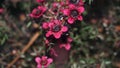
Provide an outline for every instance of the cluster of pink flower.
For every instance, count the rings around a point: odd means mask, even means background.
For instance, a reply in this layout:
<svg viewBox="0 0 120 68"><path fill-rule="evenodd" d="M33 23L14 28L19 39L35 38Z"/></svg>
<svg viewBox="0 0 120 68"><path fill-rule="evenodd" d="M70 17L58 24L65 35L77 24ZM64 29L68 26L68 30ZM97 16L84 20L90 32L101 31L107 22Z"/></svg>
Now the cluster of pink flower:
<svg viewBox="0 0 120 68"><path fill-rule="evenodd" d="M37 0L37 2L41 5L37 7L38 8L33 9L32 14L31 12L30 17L37 19L42 18L47 18L46 21L48 22L43 22L42 24L42 28L45 30L46 34L45 33L46 38L46 42L45 40L46 45L50 46L50 43L54 43L54 44L59 46L60 48L64 47L66 50L70 50L71 46L72 39L69 35L69 29L72 23L73 24L74 24L76 20L82 21L83 20L82 15L82 14L84 11L84 2L81 0L68 0L56 2L53 2L51 6L45 4L49 4L44 0ZM37 57L36 60L36 61L38 64L38 68L41 68L42 65L46 67L53 61L51 58L46 59L48 58L45 56L44 56L41 58Z"/></svg>

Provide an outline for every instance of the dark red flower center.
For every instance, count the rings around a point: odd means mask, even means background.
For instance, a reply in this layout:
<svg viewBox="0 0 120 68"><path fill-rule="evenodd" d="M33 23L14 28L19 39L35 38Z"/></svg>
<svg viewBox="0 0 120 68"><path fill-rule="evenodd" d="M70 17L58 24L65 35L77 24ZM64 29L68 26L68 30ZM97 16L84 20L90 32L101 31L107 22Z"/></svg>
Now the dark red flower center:
<svg viewBox="0 0 120 68"><path fill-rule="evenodd" d="M71 16L73 17L77 17L79 13L77 10L71 10Z"/></svg>
<svg viewBox="0 0 120 68"><path fill-rule="evenodd" d="M74 4L78 4L79 2L79 0L69 0L70 3Z"/></svg>
<svg viewBox="0 0 120 68"><path fill-rule="evenodd" d="M43 10L36 9L36 12L33 14L38 15L42 12L42 11Z"/></svg>
<svg viewBox="0 0 120 68"><path fill-rule="evenodd" d="M45 60L41 60L40 64L42 65L46 65L48 62L46 58Z"/></svg>
<svg viewBox="0 0 120 68"><path fill-rule="evenodd" d="M52 30L55 32L57 32L61 30L61 26L60 25L56 25L52 27L54 28Z"/></svg>

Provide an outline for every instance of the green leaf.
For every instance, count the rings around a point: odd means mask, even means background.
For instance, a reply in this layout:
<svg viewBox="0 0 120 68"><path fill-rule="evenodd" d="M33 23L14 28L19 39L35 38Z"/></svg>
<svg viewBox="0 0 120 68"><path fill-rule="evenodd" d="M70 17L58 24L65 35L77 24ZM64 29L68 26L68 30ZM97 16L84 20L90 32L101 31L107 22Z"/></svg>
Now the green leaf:
<svg viewBox="0 0 120 68"><path fill-rule="evenodd" d="M89 0L89 4L91 4L93 1L94 0Z"/></svg>

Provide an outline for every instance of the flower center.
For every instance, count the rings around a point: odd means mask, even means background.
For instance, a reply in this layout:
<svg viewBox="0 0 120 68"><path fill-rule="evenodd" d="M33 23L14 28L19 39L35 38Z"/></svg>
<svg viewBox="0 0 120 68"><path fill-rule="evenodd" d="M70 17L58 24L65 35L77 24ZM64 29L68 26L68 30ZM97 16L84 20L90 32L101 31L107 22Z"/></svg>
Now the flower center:
<svg viewBox="0 0 120 68"><path fill-rule="evenodd" d="M60 13L57 17L58 20L62 20L63 19L63 15L61 14Z"/></svg>
<svg viewBox="0 0 120 68"><path fill-rule="evenodd" d="M35 13L33 14L38 15L42 12L42 11L38 9L37 9Z"/></svg>
<svg viewBox="0 0 120 68"><path fill-rule="evenodd" d="M77 10L72 10L71 12L71 16L74 17L78 16L78 14L79 14Z"/></svg>
<svg viewBox="0 0 120 68"><path fill-rule="evenodd" d="M42 65L46 65L48 62L46 58L45 60L41 60L40 64Z"/></svg>
<svg viewBox="0 0 120 68"><path fill-rule="evenodd" d="M60 25L56 25L54 26L53 27L53 31L56 32L60 31L61 29Z"/></svg>
<svg viewBox="0 0 120 68"><path fill-rule="evenodd" d="M70 3L74 4L78 4L79 2L79 0L69 0Z"/></svg>

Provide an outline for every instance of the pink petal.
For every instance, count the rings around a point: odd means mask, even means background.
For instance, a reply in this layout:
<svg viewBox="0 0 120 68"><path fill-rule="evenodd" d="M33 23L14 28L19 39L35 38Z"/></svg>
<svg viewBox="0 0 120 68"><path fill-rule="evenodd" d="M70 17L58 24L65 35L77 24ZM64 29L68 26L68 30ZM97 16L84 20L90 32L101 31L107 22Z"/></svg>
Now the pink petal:
<svg viewBox="0 0 120 68"><path fill-rule="evenodd" d="M65 47L65 44L60 44L60 48Z"/></svg>
<svg viewBox="0 0 120 68"><path fill-rule="evenodd" d="M71 46L68 42L65 47L66 50L70 50Z"/></svg>
<svg viewBox="0 0 120 68"><path fill-rule="evenodd" d="M75 5L71 4L69 6L70 9L75 9L76 8Z"/></svg>
<svg viewBox="0 0 120 68"><path fill-rule="evenodd" d="M60 4L56 2L55 2L51 5L55 8Z"/></svg>
<svg viewBox="0 0 120 68"><path fill-rule="evenodd" d="M43 12L44 12L48 9L45 7L42 8Z"/></svg>
<svg viewBox="0 0 120 68"><path fill-rule="evenodd" d="M4 12L4 9L2 8L0 8L0 14Z"/></svg>
<svg viewBox="0 0 120 68"><path fill-rule="evenodd" d="M32 13L35 14L38 9L36 8L32 10Z"/></svg>
<svg viewBox="0 0 120 68"><path fill-rule="evenodd" d="M38 63L37 68L41 68L43 67L39 64Z"/></svg>
<svg viewBox="0 0 120 68"><path fill-rule="evenodd" d="M79 15L78 18L78 20L82 21L83 19L83 17Z"/></svg>
<svg viewBox="0 0 120 68"><path fill-rule="evenodd" d="M68 37L67 40L68 42L72 42L74 40L72 38Z"/></svg>
<svg viewBox="0 0 120 68"><path fill-rule="evenodd" d="M69 17L68 19L68 23L71 24L73 24L75 20L73 19L75 18Z"/></svg>
<svg viewBox="0 0 120 68"><path fill-rule="evenodd" d="M66 50L70 50L71 47L69 43L65 44L60 44L60 48L64 47Z"/></svg>
<svg viewBox="0 0 120 68"><path fill-rule="evenodd" d="M48 23L43 23L42 27L45 29L49 28L48 27Z"/></svg>
<svg viewBox="0 0 120 68"><path fill-rule="evenodd" d="M35 0L38 2L44 2L44 0Z"/></svg>
<svg viewBox="0 0 120 68"><path fill-rule="evenodd" d="M39 18L40 16L41 15L37 16L39 15L35 15L31 13L29 16L33 18Z"/></svg>
<svg viewBox="0 0 120 68"><path fill-rule="evenodd" d="M43 11L44 13L47 9L47 8L42 6L38 6L38 9Z"/></svg>
<svg viewBox="0 0 120 68"><path fill-rule="evenodd" d="M49 58L48 57L48 62L49 64L53 62L53 59Z"/></svg>
<svg viewBox="0 0 120 68"><path fill-rule="evenodd" d="M64 2L61 1L60 4L62 7L64 4Z"/></svg>
<svg viewBox="0 0 120 68"><path fill-rule="evenodd" d="M37 63L38 65L40 63L41 59L40 57L36 57L35 60Z"/></svg>
<svg viewBox="0 0 120 68"><path fill-rule="evenodd" d="M65 32L69 29L65 26L63 26L61 30L61 31Z"/></svg>
<svg viewBox="0 0 120 68"><path fill-rule="evenodd" d="M54 20L55 25L56 24L60 24L60 21L58 20Z"/></svg>
<svg viewBox="0 0 120 68"><path fill-rule="evenodd" d="M47 56L41 56L43 57L40 59L45 60L47 59Z"/></svg>
<svg viewBox="0 0 120 68"><path fill-rule="evenodd" d="M48 36L52 35L52 33L53 32L49 31L46 33L46 37L50 37Z"/></svg>
<svg viewBox="0 0 120 68"><path fill-rule="evenodd" d="M33 17L32 13L28 15L31 17Z"/></svg>
<svg viewBox="0 0 120 68"><path fill-rule="evenodd" d="M77 10L81 13L83 13L85 9L83 8L85 7L79 7Z"/></svg>
<svg viewBox="0 0 120 68"><path fill-rule="evenodd" d="M70 13L69 9L64 9L63 12L63 14L68 16Z"/></svg>
<svg viewBox="0 0 120 68"><path fill-rule="evenodd" d="M58 33L53 33L54 37L57 39L59 39L60 38L62 33L60 32L56 32Z"/></svg>
<svg viewBox="0 0 120 68"><path fill-rule="evenodd" d="M51 29L53 27L54 23L52 22L48 22L49 24L48 25Z"/></svg>

